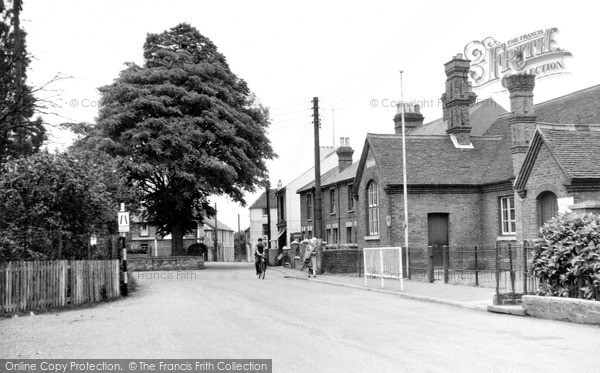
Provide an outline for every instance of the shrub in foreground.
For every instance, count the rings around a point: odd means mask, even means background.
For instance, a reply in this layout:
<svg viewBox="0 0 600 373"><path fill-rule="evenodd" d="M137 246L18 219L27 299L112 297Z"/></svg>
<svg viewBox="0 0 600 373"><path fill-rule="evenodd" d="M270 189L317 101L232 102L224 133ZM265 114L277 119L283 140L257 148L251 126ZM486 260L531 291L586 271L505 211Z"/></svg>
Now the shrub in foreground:
<svg viewBox="0 0 600 373"><path fill-rule="evenodd" d="M589 214L563 214L553 219L541 228L541 238L535 242L535 251L532 268L535 275L540 281L540 295L593 299L600 300L600 216Z"/></svg>

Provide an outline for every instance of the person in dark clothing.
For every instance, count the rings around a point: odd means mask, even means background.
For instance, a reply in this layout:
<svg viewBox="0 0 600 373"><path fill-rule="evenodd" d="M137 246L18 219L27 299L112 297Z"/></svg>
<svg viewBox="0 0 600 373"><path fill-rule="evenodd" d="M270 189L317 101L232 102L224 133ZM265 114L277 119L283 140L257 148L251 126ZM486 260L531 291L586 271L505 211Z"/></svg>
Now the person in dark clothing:
<svg viewBox="0 0 600 373"><path fill-rule="evenodd" d="M258 238L258 242L255 246L255 252L254 254L255 258L255 262L256 274L259 275L259 265L261 261L261 258L264 258L266 253L265 246L264 246L262 238Z"/></svg>

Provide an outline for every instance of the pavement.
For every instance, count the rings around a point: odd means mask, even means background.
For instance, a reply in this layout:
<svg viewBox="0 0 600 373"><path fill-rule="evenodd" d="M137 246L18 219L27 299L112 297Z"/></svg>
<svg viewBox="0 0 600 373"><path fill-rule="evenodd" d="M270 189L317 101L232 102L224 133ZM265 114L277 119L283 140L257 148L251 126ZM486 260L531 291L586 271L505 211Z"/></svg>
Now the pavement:
<svg viewBox="0 0 600 373"><path fill-rule="evenodd" d="M365 278L354 275L336 275L328 274L308 278L307 273L299 270L280 267L270 267L270 269L282 272L290 278L294 279L359 289L370 291L395 295L404 298L422 301L446 304L474 310L496 312L517 315L525 315L519 311L520 306L493 306L493 300L496 289L472 286L445 284L439 281L433 283L403 279L402 283L396 279L384 279L383 286L380 278L367 278L365 286Z"/></svg>

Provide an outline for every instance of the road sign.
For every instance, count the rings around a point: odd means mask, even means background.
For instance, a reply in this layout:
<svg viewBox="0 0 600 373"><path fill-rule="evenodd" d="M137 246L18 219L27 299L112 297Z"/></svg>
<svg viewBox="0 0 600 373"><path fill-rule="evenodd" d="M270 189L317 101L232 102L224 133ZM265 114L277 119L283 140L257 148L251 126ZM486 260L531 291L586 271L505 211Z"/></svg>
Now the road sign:
<svg viewBox="0 0 600 373"><path fill-rule="evenodd" d="M118 221L119 233L126 233L130 231L129 222L129 212L119 212L118 215Z"/></svg>

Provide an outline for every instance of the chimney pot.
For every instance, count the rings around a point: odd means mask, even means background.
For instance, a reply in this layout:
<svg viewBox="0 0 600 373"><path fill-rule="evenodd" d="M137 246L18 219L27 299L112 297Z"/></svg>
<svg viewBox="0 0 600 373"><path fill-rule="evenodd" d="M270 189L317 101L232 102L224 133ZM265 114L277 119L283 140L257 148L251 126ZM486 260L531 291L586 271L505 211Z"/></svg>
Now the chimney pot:
<svg viewBox="0 0 600 373"><path fill-rule="evenodd" d="M341 172L353 163L353 159L352 158L354 151L350 146L349 137L341 137L340 140L340 146L335 153L338 155L338 162L339 172Z"/></svg>
<svg viewBox="0 0 600 373"><path fill-rule="evenodd" d="M459 53L450 61L444 65L447 78L445 86L445 92L442 96L443 110L443 118L447 123L447 133L455 136L459 145L470 145L470 128L469 108L475 101L477 96L472 91L469 79L470 61L463 58L463 55Z"/></svg>

